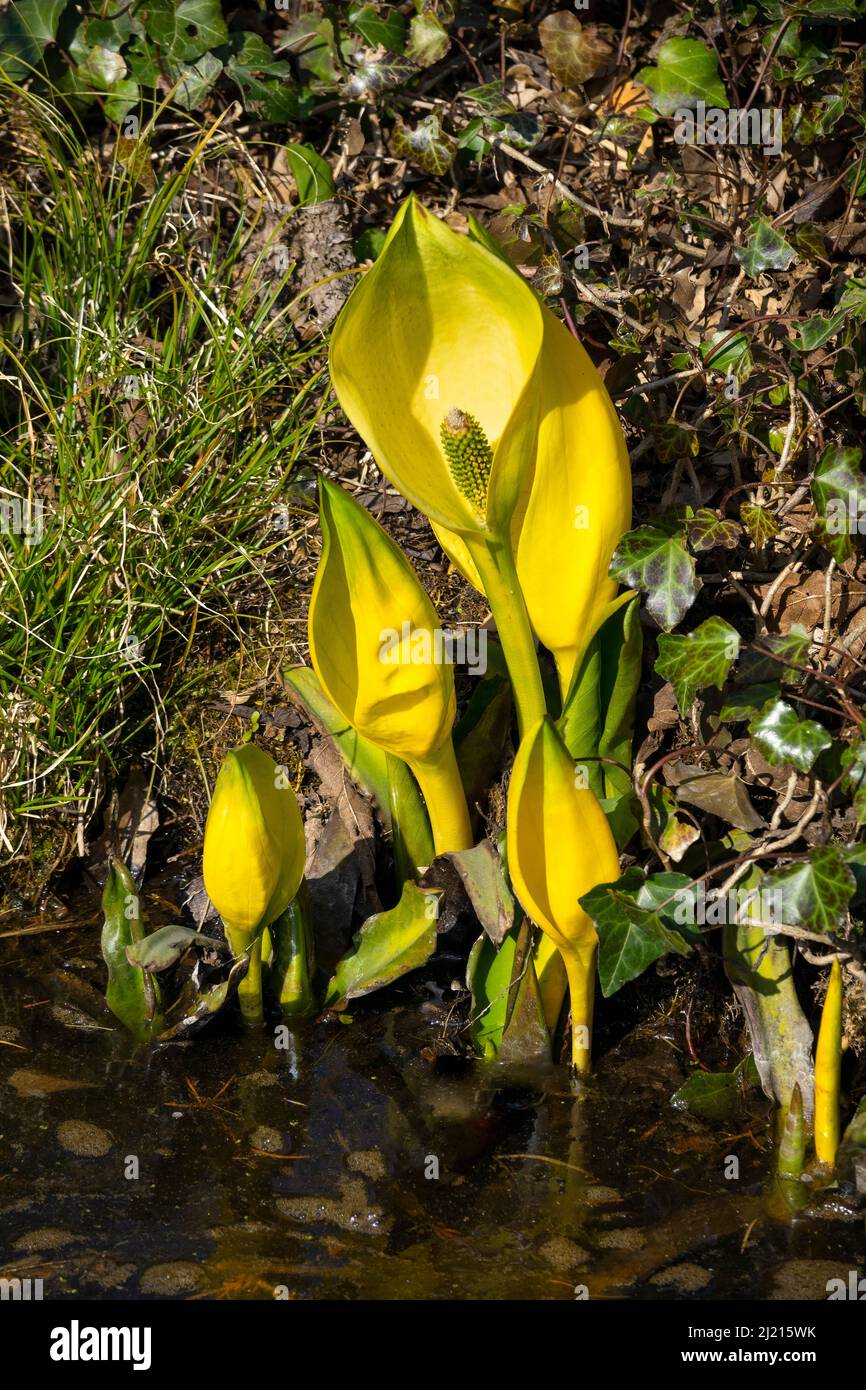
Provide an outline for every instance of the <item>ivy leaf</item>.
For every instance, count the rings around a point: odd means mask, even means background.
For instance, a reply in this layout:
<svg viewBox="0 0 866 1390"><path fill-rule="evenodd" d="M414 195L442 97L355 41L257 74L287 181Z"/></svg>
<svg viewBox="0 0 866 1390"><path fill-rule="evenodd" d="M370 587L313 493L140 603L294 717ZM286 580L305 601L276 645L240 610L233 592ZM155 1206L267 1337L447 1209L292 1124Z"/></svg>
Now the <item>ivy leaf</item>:
<svg viewBox="0 0 866 1390"><path fill-rule="evenodd" d="M395 980L404 974L426 963L436 946L438 896L436 892L422 892L412 881L406 881L399 904L391 910L375 914L366 920L355 937L353 949L340 960L329 984L324 1002L326 1008L339 1008L351 999L365 995Z"/></svg>
<svg viewBox="0 0 866 1390"><path fill-rule="evenodd" d="M686 716L699 689L712 685L721 690L731 666L739 654L740 637L736 630L719 617L710 617L690 634L661 634L658 639L659 657L656 664L657 671L673 685L681 715Z"/></svg>
<svg viewBox="0 0 866 1390"><path fill-rule="evenodd" d="M773 682L764 682L736 688L725 697L718 717L722 723L740 721L752 718L770 700L779 699L779 685Z"/></svg>
<svg viewBox="0 0 866 1390"><path fill-rule="evenodd" d="M394 53L402 53L405 41L406 23L404 16L397 9L393 9L383 16L373 4L350 5L347 17L349 25L356 30L371 48L383 47Z"/></svg>
<svg viewBox="0 0 866 1390"><path fill-rule="evenodd" d="M294 84L290 63L275 58L269 47L258 34L247 32L242 37L232 34L229 45L223 47L216 55L224 62L226 74L234 81L241 91L246 109L267 121L282 122L304 120L311 102L310 93Z"/></svg>
<svg viewBox="0 0 866 1390"><path fill-rule="evenodd" d="M56 40L60 18L66 6L66 0L16 0L0 18L0 70L13 80L20 81L29 75L30 69L39 65L46 46Z"/></svg>
<svg viewBox="0 0 866 1390"><path fill-rule="evenodd" d="M846 924L849 904L856 887L855 875L836 846L821 846L810 850L807 861L788 865L767 875L762 884L762 892L774 892L774 916L780 921L821 933L830 933L842 930Z"/></svg>
<svg viewBox="0 0 866 1390"><path fill-rule="evenodd" d="M600 38L592 27L585 28L570 11L560 11L543 18L538 27L542 49L552 75L566 88L574 89L587 81L595 72L609 61L612 53L610 45Z"/></svg>
<svg viewBox="0 0 866 1390"><path fill-rule="evenodd" d="M740 509L740 516L756 548L763 549L768 543L779 531L778 523L770 511L763 507L749 503L744 503Z"/></svg>
<svg viewBox="0 0 866 1390"><path fill-rule="evenodd" d="M745 246L735 248L734 255L746 275L753 277L770 270L787 270L796 258L795 250L785 239L766 219L758 218L751 223L748 241Z"/></svg>
<svg viewBox="0 0 866 1390"><path fill-rule="evenodd" d="M725 89L718 72L716 56L698 40L676 37L666 41L658 52L657 65L643 68L636 74L635 81L649 88L653 94L653 105L662 116L670 116L680 107L694 107L702 100L707 106L728 110L729 103Z"/></svg>
<svg viewBox="0 0 866 1390"><path fill-rule="evenodd" d="M657 527L646 526L627 533L621 539L611 560L610 575L632 588L639 588L648 593L647 610L662 630L670 631L683 617L694 601L698 587L695 572L695 562L685 549L680 536L667 534Z"/></svg>
<svg viewBox="0 0 866 1390"><path fill-rule="evenodd" d="M866 824L866 736L866 723L860 726L860 735L842 753L841 763L844 770L843 789L851 792L858 825Z"/></svg>
<svg viewBox="0 0 866 1390"><path fill-rule="evenodd" d="M770 700L749 725L749 730L767 761L773 766L790 765L804 773L809 771L820 753L831 746L832 740L826 729L815 721L799 719L793 707L783 700Z"/></svg>
<svg viewBox="0 0 866 1390"><path fill-rule="evenodd" d="M633 868L614 884L599 885L581 898L580 904L595 923L599 939L598 971L603 994L607 998L638 976L660 957L671 952L681 955L689 954L691 947L678 932L667 926L658 911L639 903L637 896L645 881L641 870Z"/></svg>
<svg viewBox="0 0 866 1390"><path fill-rule="evenodd" d="M748 336L743 333L732 334L728 331L719 329L714 331L709 339L701 343L700 348L701 355L706 367L716 371L727 372L736 369L739 376L747 375L751 369L752 361Z"/></svg>
<svg viewBox="0 0 866 1390"><path fill-rule="evenodd" d="M822 346L839 331L847 318L851 317L860 322L866 317L866 281L852 277L847 283L833 312L826 316L818 315L801 325L798 337L793 341L796 348L804 352L810 352Z"/></svg>
<svg viewBox="0 0 866 1390"><path fill-rule="evenodd" d="M147 0L146 4L137 14L137 18L144 24L147 34L164 52L172 62L193 62L209 50L225 43L229 36L218 0L153 0Z"/></svg>
<svg viewBox="0 0 866 1390"><path fill-rule="evenodd" d="M743 680L749 683L759 683L778 679L785 683L794 683L800 679L801 673L797 668L807 664L811 636L801 624L794 623L786 634L763 635L760 640L760 648L745 652L742 659L740 669Z"/></svg>
<svg viewBox="0 0 866 1390"><path fill-rule="evenodd" d="M677 800L719 817L729 824L747 832L758 830L765 826L765 821L754 808L745 785L735 774L699 771L676 786Z"/></svg>
<svg viewBox="0 0 866 1390"><path fill-rule="evenodd" d="M400 122L396 124L391 137L392 150L397 157L415 161L426 173L442 177L450 168L454 158L455 144L452 138L443 132L438 116L432 112L413 129Z"/></svg>
<svg viewBox="0 0 866 1390"><path fill-rule="evenodd" d="M739 524L731 519L719 516L717 512L707 508L700 508L687 523L687 533L689 545L696 554L716 548L735 549L739 541L742 532Z"/></svg>
<svg viewBox="0 0 866 1390"><path fill-rule="evenodd" d="M811 486L812 495L819 518L819 528L822 541L839 564L847 560L852 554L852 533L860 534L866 530L866 479L859 465L863 454L860 448L830 445L825 449L815 469Z"/></svg>
<svg viewBox="0 0 866 1390"><path fill-rule="evenodd" d="M207 52L194 63L166 64L170 78L177 83L174 89L173 99L182 109L191 110L197 107L205 95L211 90L223 71L223 64L213 53Z"/></svg>
<svg viewBox="0 0 866 1390"><path fill-rule="evenodd" d="M297 188L299 204L304 207L331 200L335 195L335 186L332 171L328 163L308 144L286 144L285 150Z"/></svg>
<svg viewBox="0 0 866 1390"><path fill-rule="evenodd" d="M408 42L405 56L423 68L430 67L442 59L449 51L451 44L450 38L444 27L432 12L425 12L414 16L410 24Z"/></svg>

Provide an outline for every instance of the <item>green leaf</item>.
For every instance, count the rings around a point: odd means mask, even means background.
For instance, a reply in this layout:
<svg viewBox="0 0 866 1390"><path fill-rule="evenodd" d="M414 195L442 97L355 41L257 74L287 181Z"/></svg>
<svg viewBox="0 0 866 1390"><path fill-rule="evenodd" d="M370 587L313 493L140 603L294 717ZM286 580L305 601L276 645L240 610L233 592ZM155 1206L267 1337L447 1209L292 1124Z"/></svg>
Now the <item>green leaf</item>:
<svg viewBox="0 0 866 1390"><path fill-rule="evenodd" d="M356 5L349 6L347 17L349 25L359 33L371 48L383 47L395 53L401 53L405 42L406 20L399 10L393 9L382 15L373 4Z"/></svg>
<svg viewBox="0 0 866 1390"><path fill-rule="evenodd" d="M515 917L515 901L505 873L501 857L491 842L485 839L472 849L447 853L444 857L450 861L456 869L478 919L493 942L498 945L513 925Z"/></svg>
<svg viewBox="0 0 866 1390"><path fill-rule="evenodd" d="M747 276L754 277L770 270L787 270L797 257L794 249L772 225L763 218L757 218L751 223L748 242L742 247L735 248L734 256Z"/></svg>
<svg viewBox="0 0 866 1390"><path fill-rule="evenodd" d="M729 824L747 832L765 827L765 822L752 805L747 789L738 776L721 772L705 772L696 770L696 775L678 783L676 787L677 802L697 807L707 813L718 816Z"/></svg>
<svg viewBox="0 0 866 1390"><path fill-rule="evenodd" d="M760 639L760 648L744 652L739 668L742 678L750 683L759 683L772 680L780 680L784 683L796 683L802 675L798 668L807 664L811 637L803 625L794 623L786 634L763 635Z"/></svg>
<svg viewBox="0 0 866 1390"><path fill-rule="evenodd" d="M807 1124L811 1119L814 1087L811 1050L812 1033L799 1002L788 947L783 939L768 935L764 927L729 920L723 930L723 952L726 971L746 1015L754 1059L765 1094L787 1109L795 1085L799 1085ZM739 886L744 893L760 892L755 909L761 912L766 901L766 884L759 869L752 869ZM770 902L775 916L775 897Z"/></svg>
<svg viewBox="0 0 866 1390"><path fill-rule="evenodd" d="M538 27L543 52L552 74L564 87L574 89L588 81L611 57L611 46L598 37L592 28L586 29L570 11L560 10L543 18Z"/></svg>
<svg viewBox="0 0 866 1390"><path fill-rule="evenodd" d="M208 52L193 63L166 64L168 75L177 84L174 89L173 98L177 105L186 110L192 110L198 107L202 100L213 87L223 71L223 63L212 53Z"/></svg>
<svg viewBox="0 0 866 1390"><path fill-rule="evenodd" d="M497 948L484 931L471 948L467 962L466 984L471 994L471 1009L469 1021L470 1038L477 1052L487 1060L492 1060L498 1053L507 1018L518 931L513 928Z"/></svg>
<svg viewBox="0 0 866 1390"><path fill-rule="evenodd" d="M670 1099L674 1107L705 1118L718 1121L733 1117L742 1106L745 1092L758 1081L758 1074L751 1053L732 1072L722 1073L694 1072Z"/></svg>
<svg viewBox="0 0 866 1390"><path fill-rule="evenodd" d="M725 372L736 369L738 377L748 373L752 364L749 339L745 333L731 334L729 330L715 330L707 341L701 343L700 352L705 365L713 370Z"/></svg>
<svg viewBox="0 0 866 1390"><path fill-rule="evenodd" d="M832 745L832 739L824 727L815 721L799 719L793 707L782 700L771 700L749 724L749 730L767 761L773 766L790 765L804 773L810 770L820 752Z"/></svg>
<svg viewBox="0 0 866 1390"><path fill-rule="evenodd" d="M866 479L860 466L863 451L859 448L830 445L824 451L815 469L811 486L812 495L818 514L822 541L839 564L850 558L853 550L852 535L866 533Z"/></svg>
<svg viewBox="0 0 866 1390"><path fill-rule="evenodd" d="M610 576L633 588L640 588L648 593L647 610L661 628L667 631L676 626L694 602L697 589L694 558L687 553L680 536L668 534L656 527L645 526L624 534L615 550L610 567Z"/></svg>
<svg viewBox="0 0 866 1390"><path fill-rule="evenodd" d="M779 699L779 687L775 682L762 683L734 688L724 699L719 715L720 722L737 721L750 719L770 700Z"/></svg>
<svg viewBox="0 0 866 1390"><path fill-rule="evenodd" d="M297 187L300 207L328 201L335 196L335 186L332 172L328 163L308 144L286 144L285 150Z"/></svg>
<svg viewBox="0 0 866 1390"><path fill-rule="evenodd" d="M721 690L731 666L739 654L740 637L736 630L719 617L710 617L690 634L661 634L658 639L659 657L656 664L657 673L672 683L681 714L686 717L698 690L711 685Z"/></svg>
<svg viewBox="0 0 866 1390"><path fill-rule="evenodd" d="M148 973L158 973L174 966L190 948L209 949L224 953L230 949L225 942L207 936L178 924L171 924L160 928L126 947L126 955L129 963Z"/></svg>
<svg viewBox="0 0 866 1390"><path fill-rule="evenodd" d="M599 695L602 723L598 747L599 756L622 764L627 769L631 767L636 702L642 673L643 639L639 599L635 597L615 611L603 625L598 636L601 660ZM605 796L610 799L632 794L633 790L629 773L609 764L601 764Z"/></svg>
<svg viewBox="0 0 866 1390"><path fill-rule="evenodd" d="M404 55L424 69L438 62L448 53L451 45L451 39L443 26L432 12L426 11L415 16L410 23L408 43Z"/></svg>
<svg viewBox="0 0 866 1390"><path fill-rule="evenodd" d="M352 779L372 796L387 827L393 832L391 805L398 807L400 836L413 867L417 870L430 865L434 857L433 840L426 809L416 783L405 763L395 757L390 760L383 751L358 733L327 698L314 672L308 668L299 665L286 671L283 676L293 698L323 732L331 737Z"/></svg>
<svg viewBox="0 0 866 1390"><path fill-rule="evenodd" d="M661 115L670 116L680 107L694 107L702 100L707 106L728 110L729 103L724 86L719 76L716 57L706 46L697 40L676 37L665 41L659 52L656 66L642 68L636 75L635 81L649 88L653 95L653 105Z"/></svg>
<svg viewBox="0 0 866 1390"><path fill-rule="evenodd" d="M832 933L842 931L846 925L849 904L856 887L854 874L836 846L823 846L810 849L807 861L786 866L766 875L761 888L779 894L776 914L784 922L822 933Z"/></svg>
<svg viewBox="0 0 866 1390"><path fill-rule="evenodd" d="M850 277L847 281L833 312L827 316L817 316L801 325L799 335L794 344L800 351L809 352L821 347L832 337L836 335L849 317L860 323L866 317L866 280Z"/></svg>
<svg viewBox="0 0 866 1390"><path fill-rule="evenodd" d="M701 508L687 521L687 532L689 545L696 554L717 548L734 549L738 545L741 535L741 529L737 522L725 517L720 517L718 513L707 508Z"/></svg>
<svg viewBox="0 0 866 1390"><path fill-rule="evenodd" d="M861 725L859 734L844 751L841 758L842 766L845 771L842 784L844 790L853 793L853 802L858 825L866 824L866 725Z"/></svg>
<svg viewBox="0 0 866 1390"><path fill-rule="evenodd" d="M740 506L740 517L757 549L763 549L779 531L779 525L772 513L766 508L756 504L745 503Z"/></svg>
<svg viewBox="0 0 866 1390"><path fill-rule="evenodd" d="M0 70L13 80L21 80L28 76L32 68L38 67L46 46L56 40L60 19L68 0L16 0L0 18Z"/></svg>
<svg viewBox="0 0 866 1390"><path fill-rule="evenodd" d="M355 937L353 949L341 959L327 988L324 1004L325 1008L341 1008L351 999L363 996L392 982L408 972L425 964L435 950L437 933L438 892L423 892L410 882L406 882L399 904L394 909L376 914L367 919Z"/></svg>
<svg viewBox="0 0 866 1390"><path fill-rule="evenodd" d="M391 138L393 152L398 157L413 161L428 174L442 176L447 172L453 162L455 149L455 141L442 130L439 118L434 112L419 122L413 129L398 121L395 125Z"/></svg>
<svg viewBox="0 0 866 1390"><path fill-rule="evenodd" d="M127 949L144 942L145 934L141 916L140 896L128 869L118 860L112 858L102 900L104 918L101 940L102 954L108 968L106 999L109 1008L137 1041L149 1040L163 1028L160 991L157 984L128 960Z"/></svg>
<svg viewBox="0 0 866 1390"><path fill-rule="evenodd" d="M226 42L228 34L219 0L148 0L137 13L137 17L144 25L147 33L172 62L194 62L209 50Z"/></svg>
<svg viewBox="0 0 866 1390"><path fill-rule="evenodd" d="M630 981L636 978L656 960L670 952L681 955L689 954L691 947L678 932L666 926L658 912L641 905L636 896L644 881L641 870L632 868L617 883L598 885L578 901L595 924L599 940L598 970L603 996L609 997Z"/></svg>

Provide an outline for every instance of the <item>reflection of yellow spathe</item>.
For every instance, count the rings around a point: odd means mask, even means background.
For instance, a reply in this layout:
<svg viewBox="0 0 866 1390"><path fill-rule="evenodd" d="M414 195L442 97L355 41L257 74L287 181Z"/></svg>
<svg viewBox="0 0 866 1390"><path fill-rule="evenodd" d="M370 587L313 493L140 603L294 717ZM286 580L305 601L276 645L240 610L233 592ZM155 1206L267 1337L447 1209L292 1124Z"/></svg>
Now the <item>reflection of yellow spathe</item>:
<svg viewBox="0 0 866 1390"><path fill-rule="evenodd" d="M371 450L379 466L400 492L434 521L459 532L480 532L486 523L501 529L511 517L520 489L520 479L534 456L537 402L534 377L542 340L541 308L529 288L489 250L454 232L411 198L399 210L379 258L357 286L337 322L330 347L330 375L344 411ZM443 447L442 426L456 412L471 418L492 448L485 510L458 488Z"/></svg>
<svg viewBox="0 0 866 1390"><path fill-rule="evenodd" d="M450 738L456 709L452 666L435 658L433 634L441 630L435 610L407 559L367 511L340 488L320 479L320 508L323 548L309 609L309 641L313 666L326 695L358 732L388 753L405 760L415 773L426 799L438 852L467 848L471 843L467 809Z"/></svg>
<svg viewBox="0 0 866 1390"><path fill-rule="evenodd" d="M607 820L596 798L578 772L553 724L547 717L526 733L515 760L508 792L507 835L509 873L518 898L527 914L551 939L562 954L568 978L572 1017L572 1054L574 1066L581 1072L589 1071L597 937L593 923L580 906L579 899L599 883L615 881L619 876L619 857Z"/></svg>

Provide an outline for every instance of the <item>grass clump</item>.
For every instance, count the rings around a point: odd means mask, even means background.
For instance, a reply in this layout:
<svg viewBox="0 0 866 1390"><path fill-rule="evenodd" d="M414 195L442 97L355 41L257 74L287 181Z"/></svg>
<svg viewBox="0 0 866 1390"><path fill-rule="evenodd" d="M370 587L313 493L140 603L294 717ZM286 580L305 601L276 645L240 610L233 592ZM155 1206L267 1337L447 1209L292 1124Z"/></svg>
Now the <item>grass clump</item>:
<svg viewBox="0 0 866 1390"><path fill-rule="evenodd" d="M84 846L85 833L110 781L134 752L155 774L165 742L193 691L214 677L214 663L246 653L247 618L268 611L263 640L275 654L290 630L281 620L292 607L291 514L286 510L288 475L314 438L321 409L321 346L298 344L292 334L286 270L273 274L273 246L261 227L261 200L250 198L249 157L217 122L205 128L186 121L171 145L148 126L138 140L97 148L38 100L0 78L0 378L0 785L0 865L25 862L32 846L53 867ZM54 827L54 853L45 852L45 825Z"/></svg>

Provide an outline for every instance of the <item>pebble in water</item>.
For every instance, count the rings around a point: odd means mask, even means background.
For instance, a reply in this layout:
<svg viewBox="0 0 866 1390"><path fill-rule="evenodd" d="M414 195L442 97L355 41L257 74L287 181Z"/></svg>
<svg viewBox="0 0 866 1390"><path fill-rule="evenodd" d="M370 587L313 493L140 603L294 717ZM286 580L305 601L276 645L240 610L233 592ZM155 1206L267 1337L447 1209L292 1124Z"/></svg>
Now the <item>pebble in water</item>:
<svg viewBox="0 0 866 1390"><path fill-rule="evenodd" d="M144 1271L139 1282L139 1287L142 1294L169 1297L192 1292L198 1287L200 1280L200 1271L197 1265L188 1261L175 1261L153 1265Z"/></svg>
<svg viewBox="0 0 866 1390"><path fill-rule="evenodd" d="M103 1157L111 1150L114 1140L110 1133L96 1125L85 1121L69 1120L61 1123L57 1130L57 1138L62 1148L78 1157Z"/></svg>

